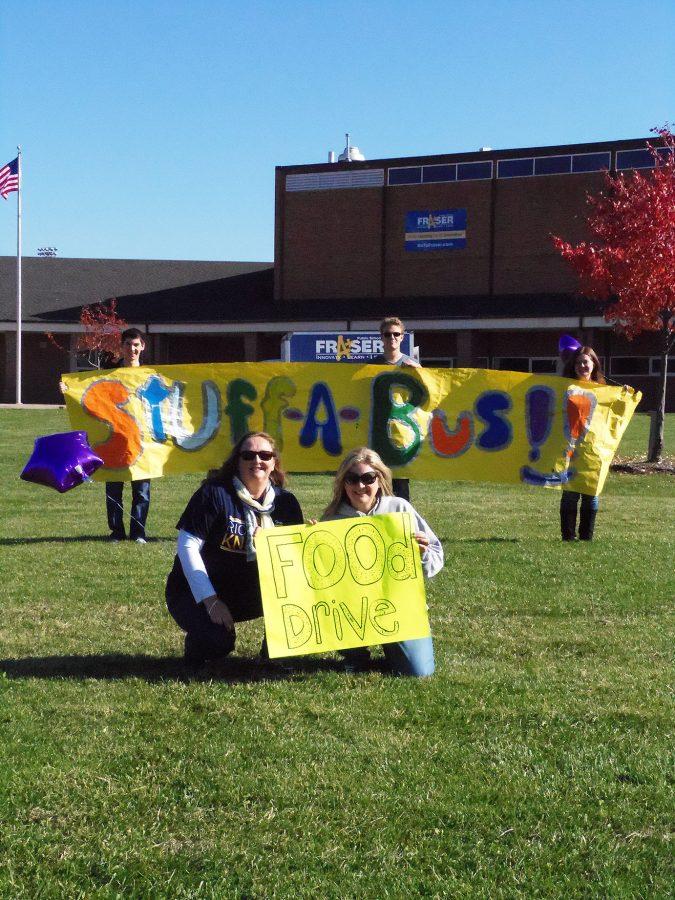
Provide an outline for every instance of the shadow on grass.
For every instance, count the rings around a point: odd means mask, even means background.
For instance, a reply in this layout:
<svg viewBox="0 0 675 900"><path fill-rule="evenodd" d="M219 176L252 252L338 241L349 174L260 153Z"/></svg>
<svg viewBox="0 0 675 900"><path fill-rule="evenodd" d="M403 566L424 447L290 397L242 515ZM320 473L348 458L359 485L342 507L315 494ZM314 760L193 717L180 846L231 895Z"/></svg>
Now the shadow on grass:
<svg viewBox="0 0 675 900"><path fill-rule="evenodd" d="M83 680L87 679L118 680L136 678L151 682L170 680L213 680L233 683L274 680L295 678L299 675L309 675L324 671L344 671L344 665L337 660L312 658L274 661L262 661L256 658L231 656L222 660L209 662L195 674L188 671L180 657L160 657L144 655L105 654L93 655L30 657L0 660L0 672L4 672L9 679L19 679L30 678Z"/></svg>
<svg viewBox="0 0 675 900"><path fill-rule="evenodd" d="M114 544L107 535L80 535L78 536L65 536L19 537L0 537L0 546L10 546L49 543L84 543L88 542ZM175 543L175 537L147 537L147 544L158 543ZM134 543L127 540L126 543Z"/></svg>

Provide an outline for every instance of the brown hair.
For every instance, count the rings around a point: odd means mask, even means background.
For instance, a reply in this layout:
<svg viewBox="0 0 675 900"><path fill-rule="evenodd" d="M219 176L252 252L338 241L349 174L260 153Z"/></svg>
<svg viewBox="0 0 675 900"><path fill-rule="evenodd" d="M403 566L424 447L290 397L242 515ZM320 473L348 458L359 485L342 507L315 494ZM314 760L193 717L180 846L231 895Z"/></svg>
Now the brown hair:
<svg viewBox="0 0 675 900"><path fill-rule="evenodd" d="M580 346L565 362L562 373L562 377L578 380L575 368L576 363L580 356L585 355L589 356L593 364L590 380L599 384L606 384L606 380L602 370L598 356L590 346Z"/></svg>
<svg viewBox="0 0 675 900"><path fill-rule="evenodd" d="M322 517L334 515L340 505L346 498L344 486L346 476L351 468L356 463L368 463L377 474L379 487L378 495L393 496L391 472L376 452L366 447L361 447L353 450L343 459L336 473L333 485L333 493L331 501L324 511Z"/></svg>
<svg viewBox="0 0 675 900"><path fill-rule="evenodd" d="M231 485L233 479L237 474L239 457L243 446L248 439L256 437L262 438L268 442L274 454L275 465L270 475L270 482L279 487L283 487L286 481L286 474L281 467L279 454L274 439L266 432L261 431L257 432L246 432L233 447L230 453L220 468L209 472L206 481L221 481Z"/></svg>
<svg viewBox="0 0 675 900"><path fill-rule="evenodd" d="M399 327L402 333L406 332L404 324L399 317L386 317L380 322L379 330L381 335L387 327L391 326L395 326Z"/></svg>
<svg viewBox="0 0 675 900"><path fill-rule="evenodd" d="M134 327L130 327L121 332L120 340L123 344L127 340L140 339L145 346L145 336L139 329Z"/></svg>

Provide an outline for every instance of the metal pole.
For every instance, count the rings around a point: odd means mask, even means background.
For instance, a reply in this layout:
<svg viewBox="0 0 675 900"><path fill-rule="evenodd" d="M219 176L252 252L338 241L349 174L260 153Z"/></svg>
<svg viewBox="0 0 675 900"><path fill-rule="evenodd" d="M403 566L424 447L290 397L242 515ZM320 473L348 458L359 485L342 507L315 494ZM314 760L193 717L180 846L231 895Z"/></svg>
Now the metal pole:
<svg viewBox="0 0 675 900"><path fill-rule="evenodd" d="M22 232L21 228L22 214L22 179L21 148L17 146L18 154L18 180L17 203L17 263L16 286L16 402L18 406L22 404L22 324Z"/></svg>

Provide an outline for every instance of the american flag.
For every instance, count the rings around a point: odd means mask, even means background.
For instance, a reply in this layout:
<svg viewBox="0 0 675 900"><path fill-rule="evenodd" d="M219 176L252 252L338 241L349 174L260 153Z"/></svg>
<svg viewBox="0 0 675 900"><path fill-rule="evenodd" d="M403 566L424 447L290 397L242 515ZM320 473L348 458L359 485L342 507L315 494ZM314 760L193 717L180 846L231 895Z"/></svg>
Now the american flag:
<svg viewBox="0 0 675 900"><path fill-rule="evenodd" d="M0 195L6 200L9 194L14 191L18 191L19 185L19 162L18 157L12 161L5 165L0 170Z"/></svg>

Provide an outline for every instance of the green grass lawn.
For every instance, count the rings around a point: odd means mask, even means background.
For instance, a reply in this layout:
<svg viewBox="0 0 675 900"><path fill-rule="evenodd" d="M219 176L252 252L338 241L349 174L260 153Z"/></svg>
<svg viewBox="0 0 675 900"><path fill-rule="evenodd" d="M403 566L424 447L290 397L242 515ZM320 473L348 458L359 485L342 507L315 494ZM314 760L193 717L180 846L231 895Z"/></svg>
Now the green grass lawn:
<svg viewBox="0 0 675 900"><path fill-rule="evenodd" d="M9 898L76 897L266 898L271 897L673 897L673 744L672 663L674 576L675 477L610 475L602 499L594 543L563 544L559 539L558 494L532 488L462 483L412 482L413 501L443 540L447 567L427 588L439 670L431 680L395 679L378 672L347 676L334 657L308 658L288 673L254 664L263 631L259 622L240 626L236 655L192 682L182 678L180 633L164 608L163 589L174 551L176 520L200 478L189 476L154 481L147 546L107 544L102 484L84 485L64 495L18 480L36 435L69 429L64 411L0 411L0 584L0 896ZM328 500L329 477L297 476L290 482L308 516L317 514ZM649 423L638 415L625 435L621 456L644 454ZM675 447L675 416L668 417L666 445Z"/></svg>

